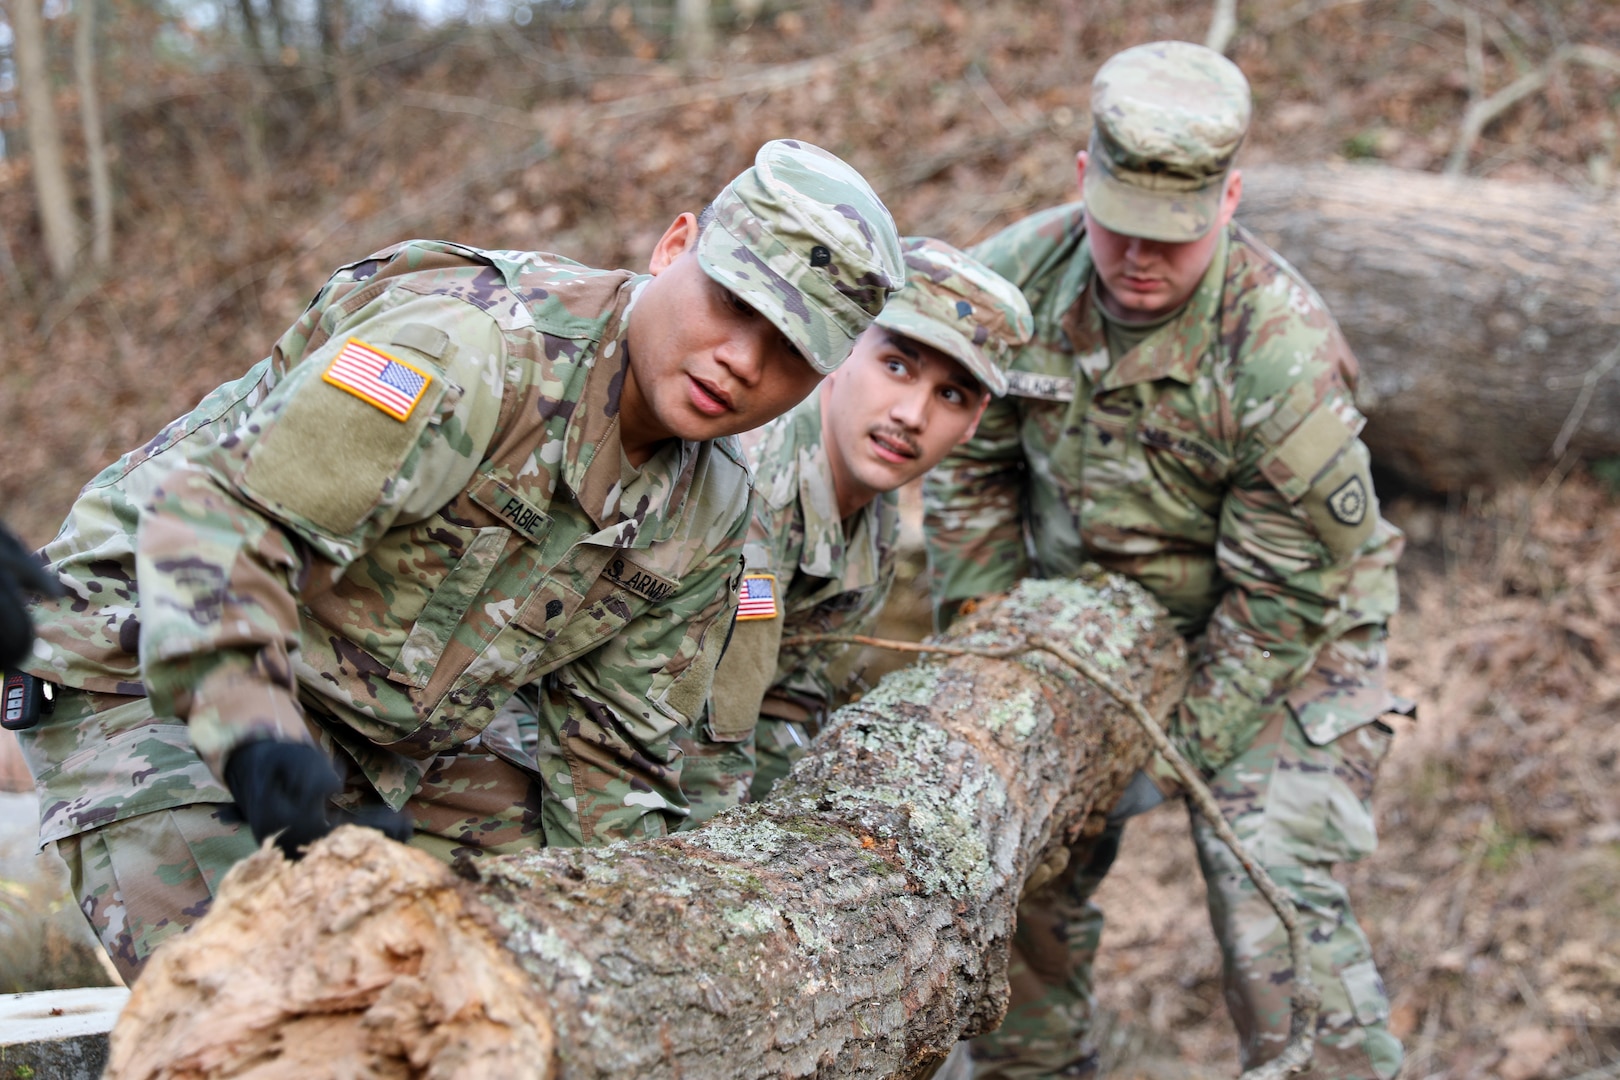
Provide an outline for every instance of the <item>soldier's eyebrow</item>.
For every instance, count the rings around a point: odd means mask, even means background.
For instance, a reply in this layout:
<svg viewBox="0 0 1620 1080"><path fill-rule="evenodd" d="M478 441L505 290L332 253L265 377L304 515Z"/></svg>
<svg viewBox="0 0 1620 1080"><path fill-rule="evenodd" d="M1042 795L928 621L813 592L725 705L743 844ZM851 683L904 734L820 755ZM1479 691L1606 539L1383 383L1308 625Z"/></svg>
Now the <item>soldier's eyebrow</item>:
<svg viewBox="0 0 1620 1080"><path fill-rule="evenodd" d="M922 359L922 353L918 343L905 336L884 328L884 333L887 343L893 348L914 361Z"/></svg>

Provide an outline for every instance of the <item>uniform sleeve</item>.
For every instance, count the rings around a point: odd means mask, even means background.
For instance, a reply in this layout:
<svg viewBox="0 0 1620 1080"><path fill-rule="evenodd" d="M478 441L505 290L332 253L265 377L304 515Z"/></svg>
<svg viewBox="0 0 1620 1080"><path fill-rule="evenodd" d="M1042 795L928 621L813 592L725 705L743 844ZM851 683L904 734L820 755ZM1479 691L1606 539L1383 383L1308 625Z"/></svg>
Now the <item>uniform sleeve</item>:
<svg viewBox="0 0 1620 1080"><path fill-rule="evenodd" d="M1316 349L1304 353L1284 334L1246 357L1236 396L1240 402L1262 402L1242 431L1234 481L1221 506L1216 556L1222 575L1230 583L1209 620L1180 715L1184 749L1205 770L1216 770L1245 748L1310 669L1324 643L1358 624L1384 621L1394 609L1392 559L1381 559L1393 531L1380 523L1366 449L1357 436L1362 424L1342 375L1352 367L1347 350L1332 327L1315 335ZM1387 598L1365 588L1369 567L1386 571L1371 576L1389 583Z"/></svg>
<svg viewBox="0 0 1620 1080"><path fill-rule="evenodd" d="M675 592L636 617L602 645L551 673L540 699L542 732L559 733L568 746L564 753L584 767L571 769L572 792L555 792L567 805L568 813L547 821L547 843L556 846L572 846L661 833L686 810L675 738L692 731L710 693L716 669L737 609L746 509L736 507L730 530L708 546L703 559L683 575Z"/></svg>
<svg viewBox="0 0 1620 1080"><path fill-rule="evenodd" d="M929 559L930 587L938 630L948 626L961 600L1007 590L1028 573L1028 557L1023 534L1021 494L1026 479L1017 408L1012 399L1004 398L991 401L972 440L953 450L924 480L924 529Z"/></svg>
<svg viewBox="0 0 1620 1080"><path fill-rule="evenodd" d="M217 776L233 748L256 737L308 739L296 696L292 659L298 645L300 598L322 591L396 522L432 512L464 488L492 436L499 408L506 347L498 327L487 315L460 301L411 295L370 301L358 312L329 309L322 347L294 360L287 375L235 432L197 454L165 480L140 514L136 542L141 604L141 673L157 714L187 720L194 743ZM338 366L353 341L397 365L370 382Z"/></svg>

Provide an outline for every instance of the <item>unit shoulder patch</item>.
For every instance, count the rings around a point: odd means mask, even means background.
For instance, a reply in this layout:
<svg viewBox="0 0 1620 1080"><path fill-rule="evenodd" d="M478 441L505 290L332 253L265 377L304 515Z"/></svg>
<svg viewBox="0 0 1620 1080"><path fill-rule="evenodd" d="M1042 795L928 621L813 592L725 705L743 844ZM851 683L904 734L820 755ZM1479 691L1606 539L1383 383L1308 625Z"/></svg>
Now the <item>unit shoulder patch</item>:
<svg viewBox="0 0 1620 1080"><path fill-rule="evenodd" d="M429 387L433 376L407 362L351 336L331 362L322 377L324 381L361 399L401 422L407 421Z"/></svg>
<svg viewBox="0 0 1620 1080"><path fill-rule="evenodd" d="M1366 485L1360 475L1352 475L1329 494L1326 500L1327 506L1334 519L1346 526L1358 526L1365 520L1369 501Z"/></svg>
<svg viewBox="0 0 1620 1080"><path fill-rule="evenodd" d="M774 574L755 572L745 573L739 589L739 605L736 619L740 621L771 619L779 615L776 596L777 580Z"/></svg>

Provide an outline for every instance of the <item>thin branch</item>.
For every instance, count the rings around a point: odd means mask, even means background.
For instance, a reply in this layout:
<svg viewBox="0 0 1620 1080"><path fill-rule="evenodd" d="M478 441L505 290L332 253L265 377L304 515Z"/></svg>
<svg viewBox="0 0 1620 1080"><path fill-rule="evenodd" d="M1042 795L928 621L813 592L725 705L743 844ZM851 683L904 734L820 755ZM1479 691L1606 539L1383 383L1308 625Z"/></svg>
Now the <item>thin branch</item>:
<svg viewBox="0 0 1620 1080"><path fill-rule="evenodd" d="M729 98L788 89L848 65L863 64L909 47L916 39L907 31L865 42L842 51L724 79L696 83L632 95L582 109L569 119L570 125L582 131L602 122ZM476 98L411 90L401 95L402 104L439 111L472 115L495 122L550 134L555 126L528 112Z"/></svg>
<svg viewBox="0 0 1620 1080"><path fill-rule="evenodd" d="M1524 75L1489 97L1472 102L1466 111L1456 139L1443 171L1445 175L1461 175L1465 170L1474 146L1487 126L1527 98L1541 91L1560 72L1564 65L1574 63L1620 75L1620 55L1599 46L1582 44L1565 46L1554 51L1541 67Z"/></svg>
<svg viewBox="0 0 1620 1080"><path fill-rule="evenodd" d="M1256 28L1260 33L1268 35L1287 29L1320 13L1342 7L1359 6L1367 0L1302 0L1292 7L1270 18L1262 20Z"/></svg>
<svg viewBox="0 0 1620 1080"><path fill-rule="evenodd" d="M1014 134L1020 127L1017 117L976 64L970 64L967 69L964 78L986 109L1007 134Z"/></svg>
<svg viewBox="0 0 1620 1080"><path fill-rule="evenodd" d="M1571 440L1577 432L1598 384L1620 364L1620 346L1619 344L1581 377L1581 389L1552 446L1550 456L1556 459L1562 458Z"/></svg>

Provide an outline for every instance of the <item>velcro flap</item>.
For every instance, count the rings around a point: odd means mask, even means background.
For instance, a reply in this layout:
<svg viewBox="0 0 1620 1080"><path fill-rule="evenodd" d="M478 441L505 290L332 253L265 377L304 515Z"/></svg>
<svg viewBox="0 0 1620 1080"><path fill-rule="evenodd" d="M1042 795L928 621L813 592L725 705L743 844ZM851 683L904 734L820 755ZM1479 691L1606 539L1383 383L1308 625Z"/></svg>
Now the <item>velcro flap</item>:
<svg viewBox="0 0 1620 1080"><path fill-rule="evenodd" d="M1277 490L1293 503L1302 499L1318 478L1356 437L1359 430L1348 425L1329 404L1324 402L1311 411L1260 462L1260 469Z"/></svg>
<svg viewBox="0 0 1620 1080"><path fill-rule="evenodd" d="M427 379L417 390L408 410L387 411L376 403L315 374L327 370L328 360L315 358L312 369L292 388L278 415L267 418L264 431L250 451L239 483L243 490L268 508L300 519L333 538L347 538L355 532L381 500L386 487L399 474L445 391L445 379L424 359L411 366Z"/></svg>

